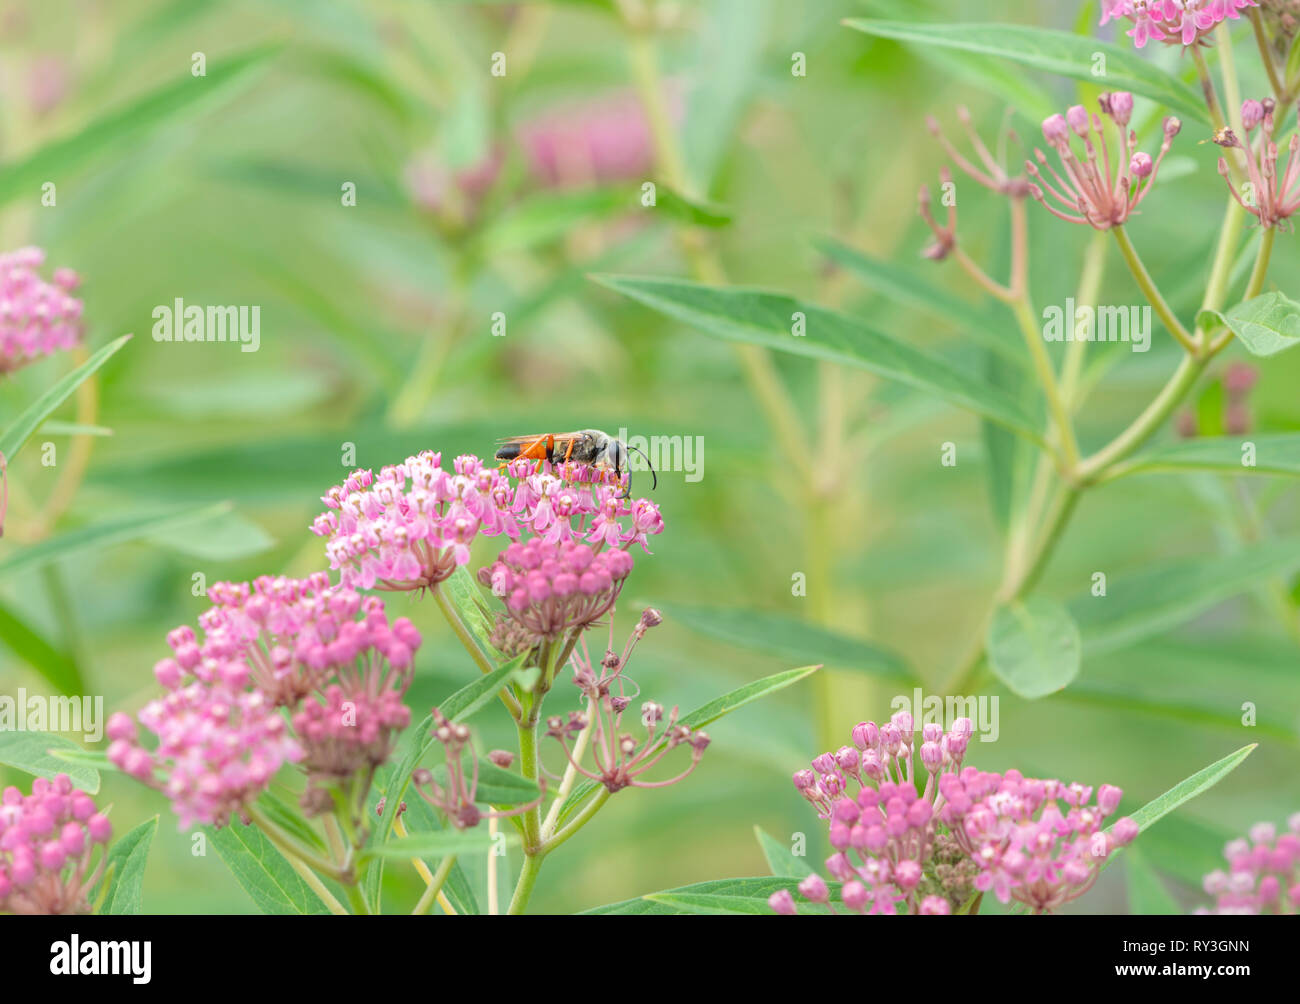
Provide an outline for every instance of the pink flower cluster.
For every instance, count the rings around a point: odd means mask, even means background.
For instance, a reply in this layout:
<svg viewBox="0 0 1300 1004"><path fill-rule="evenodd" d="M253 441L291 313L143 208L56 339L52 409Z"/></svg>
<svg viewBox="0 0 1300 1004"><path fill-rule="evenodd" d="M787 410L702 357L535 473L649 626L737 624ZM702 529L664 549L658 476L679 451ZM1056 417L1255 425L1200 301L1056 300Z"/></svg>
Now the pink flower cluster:
<svg viewBox="0 0 1300 1004"><path fill-rule="evenodd" d="M41 279L36 270L45 262L45 252L39 248L28 247L0 255L0 374L11 372L59 350L74 348L82 339L82 302L70 295L81 282L76 273L68 269L57 269L50 284Z"/></svg>
<svg viewBox="0 0 1300 1004"><path fill-rule="evenodd" d="M1206 892L1215 898L1214 909L1199 908L1197 914L1253 914L1294 915L1300 912L1300 812L1288 818L1288 831L1279 834L1272 823L1260 823L1251 828L1248 839L1233 840L1225 846L1224 854L1229 866L1228 871L1216 870L1205 877L1203 885Z"/></svg>
<svg viewBox="0 0 1300 1004"><path fill-rule="evenodd" d="M382 601L345 587L331 587L326 572L300 580L265 576L252 583L215 583L208 592L215 605L201 616L202 641L186 626L167 635L174 656L158 661L154 674L169 693L143 708L138 720L159 739L152 752L139 744L136 725L126 714L114 714L108 724L110 760L127 773L167 794L184 828L195 822L222 825L256 799L284 763L301 761L313 784L382 763L391 752L394 734L409 723L409 712L400 701L412 677L414 654L421 641L419 633L405 617L388 624ZM309 789L306 805L319 808L318 790ZM292 711L295 736L277 709Z"/></svg>
<svg viewBox="0 0 1300 1004"><path fill-rule="evenodd" d="M456 458L452 472L441 469L441 454L427 451L400 464L383 468L378 475L360 469L321 498L330 509L315 520L311 530L325 539L331 568L339 570L343 585L366 589L413 590L432 588L470 561L470 546L479 534L518 541L527 532L549 543L582 540L622 549L635 542L647 550L648 537L663 532L663 520L653 502L621 498L611 473L581 465L541 465L540 471L529 461L511 463L506 473L485 466L479 458L467 455Z"/></svg>
<svg viewBox="0 0 1300 1004"><path fill-rule="evenodd" d="M859 723L852 732L853 744L817 756L811 768L795 772L795 786L830 824L829 838L835 852L826 862L827 871L843 884L840 893L845 909L862 914L950 914L964 896L971 868L962 868L936 825L943 804L942 783L960 767L973 728L969 719L959 717L947 733L935 722L922 726L918 750L912 715L898 711L883 728L872 722ZM810 902L830 905L829 888L816 874L800 885L800 894ZM771 896L770 905L777 913L796 913L793 896L785 889ZM927 774L924 789L918 790L918 757Z"/></svg>
<svg viewBox="0 0 1300 1004"><path fill-rule="evenodd" d="M1138 825L1127 816L1116 821L1109 831L1102 829L1104 821L1117 810L1123 792L1117 787L1103 784L1097 791L1096 805L1089 804L1093 793L1091 786L1025 778L1019 771L1009 770L1005 774L987 773L969 767L940 779L940 791L946 800L940 817L964 851L981 870L973 885L981 891L992 890L1003 904L1014 898L1039 913L1053 910L1090 890L1110 852L1131 842L1138 834Z"/></svg>
<svg viewBox="0 0 1300 1004"><path fill-rule="evenodd" d="M113 829L107 817L98 812L90 795L74 787L67 774L59 774L52 780L34 778L30 796L11 786L0 792L0 914L89 914L88 896L98 882L106 859L106 851L100 854L96 869L88 871L96 845L106 845Z"/></svg>
<svg viewBox="0 0 1300 1004"><path fill-rule="evenodd" d="M1164 119L1162 144L1156 158L1136 149L1137 135L1129 126L1133 108L1133 95L1127 91L1102 94L1099 100L1101 112L1114 122L1122 138L1117 160L1113 168L1101 117L1078 105L1044 120L1042 129L1045 140L1058 154L1063 173L1056 172L1041 149L1034 149L1036 161L1026 160L1026 169L1032 181L1028 193L1057 218L1103 230L1125 223L1154 186L1160 165L1181 128L1180 120L1172 116ZM1071 148L1071 132L1081 140L1086 156L1081 161ZM1045 169L1052 180L1045 178L1039 168ZM1060 207L1047 200L1049 195Z"/></svg>
<svg viewBox="0 0 1300 1004"><path fill-rule="evenodd" d="M1221 22L1240 18L1240 10L1258 6L1257 0L1103 0L1102 26L1114 19L1127 18L1133 25L1126 34L1133 39L1136 48L1143 49L1149 40L1185 46L1195 45Z"/></svg>
<svg viewBox="0 0 1300 1004"><path fill-rule="evenodd" d="M597 551L594 547L572 541L549 543L539 537L525 543L513 542L505 549L494 564L478 570L479 581L504 600L508 613L534 645L589 626L612 608L633 565L633 558L627 550Z"/></svg>

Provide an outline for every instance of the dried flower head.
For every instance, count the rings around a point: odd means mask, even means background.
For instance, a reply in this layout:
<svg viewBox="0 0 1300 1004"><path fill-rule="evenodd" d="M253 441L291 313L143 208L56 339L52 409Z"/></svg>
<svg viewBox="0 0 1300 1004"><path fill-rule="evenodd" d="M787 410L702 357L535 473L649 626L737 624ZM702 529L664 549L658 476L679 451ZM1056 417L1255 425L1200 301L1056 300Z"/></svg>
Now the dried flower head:
<svg viewBox="0 0 1300 1004"><path fill-rule="evenodd" d="M440 784L432 771L422 768L412 772L412 783L423 799L445 815L449 823L459 829L473 828L484 818L504 818L521 814L537 806L545 795L544 781L537 799L508 810L484 811L477 806L480 768L478 759L475 755L470 729L463 724L449 720L435 707L432 711L432 737L443 746L445 757L445 777ZM501 751L493 751L488 758L495 765L505 770L510 764L500 757ZM506 754L511 763L514 757Z"/></svg>
<svg viewBox="0 0 1300 1004"><path fill-rule="evenodd" d="M1294 134L1289 141L1287 163L1280 174L1278 169L1279 151L1274 136L1276 105L1272 98L1261 101L1247 100L1242 105L1242 124L1248 138L1244 145L1230 128L1218 135L1215 141L1226 148L1236 148L1243 151L1251 191L1240 191L1232 180L1226 159L1221 157L1217 167L1239 205L1258 219L1262 227L1290 228L1289 218L1300 208L1300 133Z"/></svg>
<svg viewBox="0 0 1300 1004"><path fill-rule="evenodd" d="M74 787L68 774L59 774L52 780L34 778L29 796L13 785L0 792L0 913L62 915L90 913L88 897L100 879L107 856L106 846L113 829L106 816L98 812L89 794ZM89 868L97 846L103 848L93 871Z"/></svg>
<svg viewBox="0 0 1300 1004"><path fill-rule="evenodd" d="M41 279L36 270L45 262L45 252L39 248L28 247L0 255L0 374L9 373L62 349L74 349L82 340L82 301L70 295L81 282L76 273L68 269L56 269L50 283Z"/></svg>
<svg viewBox="0 0 1300 1004"><path fill-rule="evenodd" d="M1041 149L1035 148L1035 161L1026 161L1026 169L1032 180L1028 192L1057 218L1103 230L1125 223L1153 188L1161 164L1182 124L1176 117L1164 119L1162 144L1156 158L1136 149L1137 133L1129 127L1133 105L1132 95L1124 91L1101 95L1099 102L1102 114L1114 122L1122 139L1117 164L1112 164L1101 115L1089 114L1082 106L1072 106L1065 115L1056 114L1043 121L1043 137L1058 155L1063 173L1056 172ZM1071 132L1081 140L1086 155L1081 161L1072 148ZM1052 180L1045 178L1039 168L1046 169ZM1062 209L1047 200L1049 195Z"/></svg>
<svg viewBox="0 0 1300 1004"><path fill-rule="evenodd" d="M1294 915L1300 912L1300 812L1288 819L1288 830L1279 834L1272 823L1260 823L1251 828L1248 839L1236 839L1225 845L1224 856L1228 863L1228 871L1217 870L1205 876L1203 884L1206 893L1215 898L1215 907L1197 909L1197 914L1251 914Z"/></svg>
<svg viewBox="0 0 1300 1004"><path fill-rule="evenodd" d="M1022 174L1010 175L1005 167L1007 143L1018 143L1018 138L1014 131L1006 127L1001 131L998 141L998 156L994 156L974 128L969 111L963 106L958 106L956 114L982 166L977 166L959 152L944 133L937 119L928 116L926 123L928 129L958 168L981 185L995 192L1015 198L1024 198L1028 193L1028 182ZM951 179L945 176L945 183Z"/></svg>
<svg viewBox="0 0 1300 1004"><path fill-rule="evenodd" d="M546 735L558 741L573 771L602 784L611 794L628 787L664 788L685 778L695 769L710 741L708 734L678 723L679 710L676 706L666 713L662 705L646 701L639 706L643 739L623 730L623 717L640 689L622 673L636 645L646 631L662 622L662 615L654 609L645 610L620 655L613 650L613 629L611 617L609 646L598 663L591 658L585 637L580 638L570 657L575 683L587 701L585 710L548 718ZM691 763L676 776L654 782L640 779L673 749L683 745L691 748ZM582 762L587 745L591 748L595 770L588 769ZM630 696L627 691L629 684L634 688Z"/></svg>

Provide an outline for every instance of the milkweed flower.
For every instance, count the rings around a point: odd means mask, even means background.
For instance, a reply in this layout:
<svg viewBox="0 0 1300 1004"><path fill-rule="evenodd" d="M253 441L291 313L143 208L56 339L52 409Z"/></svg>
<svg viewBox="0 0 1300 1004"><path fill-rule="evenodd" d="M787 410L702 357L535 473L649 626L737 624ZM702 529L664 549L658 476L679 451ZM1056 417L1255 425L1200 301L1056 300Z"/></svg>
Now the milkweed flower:
<svg viewBox="0 0 1300 1004"><path fill-rule="evenodd" d="M421 635L405 617L389 623L382 601L330 583L326 572L301 579L265 576L252 583L215 583L207 592L214 605L199 618L203 638L186 625L171 631L166 639L174 654L156 663L155 676L168 694L146 705L137 718L158 740L152 751L140 744L135 721L122 712L108 722L109 758L118 768L168 795L184 829L196 822L223 825L257 798L283 764L301 762L310 779L303 805L313 812L325 808L320 784L381 764L391 752L394 735L409 723L409 711L400 703L411 678ZM280 708L289 710L294 730L288 729Z"/></svg>
<svg viewBox="0 0 1300 1004"><path fill-rule="evenodd" d="M632 554L624 550L597 551L594 547L578 542L546 543L542 538L534 538L526 543L514 542L505 549L494 564L479 570L479 581L504 600L508 616L521 628L531 645L537 645L576 630L584 630L611 610L633 566Z"/></svg>
<svg viewBox="0 0 1300 1004"><path fill-rule="evenodd" d="M711 740L707 733L679 723L677 706L666 713L662 705L648 701L640 705L640 722L645 734L642 739L623 729L623 717L638 690L629 697L626 686L635 685L622 673L636 645L649 630L662 622L662 614L650 607L643 612L621 655L614 652L612 620L610 626L610 645L598 663L591 659L585 637L580 639L569 658L574 672L573 681L586 699L586 710L548 718L546 735L558 741L573 771L601 784L612 794L627 787L662 788L679 782L695 770ZM642 776L657 765L672 749L685 746L692 751L689 766L671 778L655 781L642 780ZM590 746L595 771L582 764L586 746Z"/></svg>
<svg viewBox="0 0 1300 1004"><path fill-rule="evenodd" d="M793 774L794 786L829 825L829 840L835 852L826 862L827 871L841 883L841 899L849 912L878 915L950 913L966 900L975 871L937 825L943 799L939 782L961 767L973 729L970 719L957 718L948 732L936 723L926 723L917 735L911 714L898 711L884 727L870 721L859 723L852 731L852 744L814 758L810 766ZM815 875L799 886L800 896L812 903L829 904L826 882ZM775 909L787 906L783 900L769 903ZM924 786L918 786L923 767L926 775Z"/></svg>
<svg viewBox="0 0 1300 1004"><path fill-rule="evenodd" d="M1031 179L1029 194L1057 218L1103 230L1125 223L1153 188L1161 164L1181 126L1180 120L1172 116L1164 118L1162 143L1156 158L1136 149L1137 133L1129 127L1133 106L1133 94L1126 92L1105 93L1098 99L1102 113L1117 125L1121 141L1116 164L1112 162L1101 116L1088 113L1083 106L1072 106L1065 115L1055 114L1044 121L1042 129L1045 140L1059 156L1062 172L1056 172L1041 149L1035 148L1035 160L1026 160L1026 169ZM1071 132L1081 141L1086 155L1081 161L1072 148ZM1044 168L1052 180L1042 174Z"/></svg>
<svg viewBox="0 0 1300 1004"><path fill-rule="evenodd" d="M74 787L68 775L60 773L51 780L35 778L28 796L14 785L0 791L0 913L63 915L90 913L89 896L100 879L107 856L107 843L113 830L107 817L98 811L89 794ZM94 871L89 868L97 847L101 849Z"/></svg>
<svg viewBox="0 0 1300 1004"><path fill-rule="evenodd" d="M1276 104L1273 99L1267 98L1262 101L1248 100L1242 104L1242 125L1248 136L1244 145L1231 129L1223 130L1214 140L1223 147L1242 149L1250 184L1249 198L1233 184L1226 158L1219 158L1218 168L1236 201L1259 220L1262 227L1290 228L1289 218L1300 208L1300 133L1293 134L1289 142L1287 162L1280 174L1278 168L1279 150L1274 138Z"/></svg>
<svg viewBox="0 0 1300 1004"><path fill-rule="evenodd" d="M1019 771L1009 770L1004 774L988 773L969 767L940 779L940 792L947 801L939 815L961 848L980 869L974 887L983 892L992 891L1003 904L1015 899L1038 913L1049 912L1089 891L1109 855L1137 837L1138 825L1128 817L1119 818L1107 831L1102 825L1118 808L1123 791L1107 784L1097 789L1095 805L1091 786L1025 778Z"/></svg>
<svg viewBox="0 0 1300 1004"><path fill-rule="evenodd" d="M626 487L628 476L580 464L515 461L498 470L467 454L456 458L452 472L442 470L440 453L427 451L378 473L359 469L321 498L329 508L312 523L313 532L326 539L326 553L344 585L363 589L418 590L435 587L469 562L471 545L477 536L504 537L515 542L536 536L549 545L582 541L625 550L635 542L648 552L648 538L664 531L658 507L643 499L631 499L617 489Z"/></svg>
<svg viewBox="0 0 1300 1004"><path fill-rule="evenodd" d="M41 248L27 247L0 255L0 374L9 373L59 350L75 348L82 340L82 301L71 296L81 281L71 269L57 269L48 283L36 273L45 260L45 253Z"/></svg>
<svg viewBox="0 0 1300 1004"><path fill-rule="evenodd" d="M1289 817L1287 831L1279 833L1272 823L1260 823L1251 828L1249 837L1230 841L1223 851L1229 870L1217 870L1205 876L1203 887L1216 900L1213 908L1197 908L1196 914L1253 914L1292 915L1300 913L1300 812Z"/></svg>
<svg viewBox="0 0 1300 1004"><path fill-rule="evenodd" d="M435 707L432 711L432 737L442 745L445 755L444 777L440 783L431 770L420 768L412 773L412 783L422 798L445 816L450 824L459 829L473 828L485 818L506 818L524 813L539 804L545 793L544 780L537 799L508 810L484 811L477 806L480 766L474 751L471 731L464 724L451 721ZM488 755L491 762L502 769L507 769L513 761L513 756L505 751L494 751Z"/></svg>
<svg viewBox="0 0 1300 1004"><path fill-rule="evenodd" d="M1101 25L1107 24L1110 20L1127 19L1133 24L1126 34L1133 39L1135 47L1141 49L1151 40L1172 45L1190 46L1199 43L1222 21L1239 19L1241 10L1258 6L1257 0L1103 0Z"/></svg>

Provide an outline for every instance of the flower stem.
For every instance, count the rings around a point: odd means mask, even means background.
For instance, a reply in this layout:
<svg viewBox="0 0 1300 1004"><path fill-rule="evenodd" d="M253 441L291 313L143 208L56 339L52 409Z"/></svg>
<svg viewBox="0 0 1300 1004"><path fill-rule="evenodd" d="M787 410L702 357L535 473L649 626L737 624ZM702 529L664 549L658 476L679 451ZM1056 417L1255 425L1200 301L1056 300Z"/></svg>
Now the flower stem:
<svg viewBox="0 0 1300 1004"><path fill-rule="evenodd" d="M433 883L434 875L420 858L414 857L410 859L412 865L420 876L427 886ZM399 813L394 819L393 828L394 834L400 838L408 836L408 832ZM457 912L440 890L437 894L437 899L445 914L453 915Z"/></svg>
<svg viewBox="0 0 1300 1004"><path fill-rule="evenodd" d="M541 835L544 841L553 834L563 805L571 792L577 777L576 763L581 762L594 727L598 711L594 700L588 699L587 724L581 731L575 741L570 763L562 778L561 784L541 828Z"/></svg>
<svg viewBox="0 0 1300 1004"><path fill-rule="evenodd" d="M455 855L448 855L440 864L417 904L413 910L411 915L422 915L427 914L434 901L440 894L441 890L457 859Z"/></svg>
<svg viewBox="0 0 1300 1004"><path fill-rule="evenodd" d="M1187 352L1194 353L1198 350L1196 341L1179 320L1163 296L1146 268L1123 226L1115 226L1113 232L1125 261L1140 289L1162 322L1184 348Z"/></svg>
<svg viewBox="0 0 1300 1004"><path fill-rule="evenodd" d="M523 913L527 906L538 877L544 854L526 854L522 868L510 903L507 911L507 915L519 915Z"/></svg>
<svg viewBox="0 0 1300 1004"><path fill-rule="evenodd" d="M611 797L609 790L603 787L573 819L556 833L545 845L544 852L548 853L569 839L588 822L589 822Z"/></svg>
<svg viewBox="0 0 1300 1004"><path fill-rule="evenodd" d="M1062 397L1055 373L1038 324L1026 295L1022 295L1013 304L1013 310L1023 333L1040 384L1044 392L1061 445L1062 458L1067 468L1071 468L1078 462L1079 454L1071 419Z"/></svg>
<svg viewBox="0 0 1300 1004"><path fill-rule="evenodd" d="M260 810L254 806L249 806L247 810L250 818L275 846L281 852L338 881L343 881L340 871L336 865L302 846L298 841L283 830Z"/></svg>
<svg viewBox="0 0 1300 1004"><path fill-rule="evenodd" d="M1286 88L1278 73L1276 63L1268 43L1259 9L1252 9L1248 15L1251 21L1254 34L1262 63L1265 67L1275 97L1280 107L1287 104Z"/></svg>

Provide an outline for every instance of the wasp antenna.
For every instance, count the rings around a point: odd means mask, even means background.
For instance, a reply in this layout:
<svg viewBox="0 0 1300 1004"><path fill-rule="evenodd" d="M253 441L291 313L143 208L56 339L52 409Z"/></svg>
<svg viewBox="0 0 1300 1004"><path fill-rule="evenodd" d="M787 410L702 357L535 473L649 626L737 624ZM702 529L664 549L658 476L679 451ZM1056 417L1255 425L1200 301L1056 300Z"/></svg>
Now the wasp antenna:
<svg viewBox="0 0 1300 1004"><path fill-rule="evenodd" d="M645 459L648 467L652 474L652 491L657 489L657 473L646 454L638 448L628 445L627 449L635 451ZM629 479L629 491L630 489L630 477Z"/></svg>

